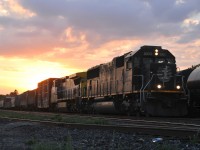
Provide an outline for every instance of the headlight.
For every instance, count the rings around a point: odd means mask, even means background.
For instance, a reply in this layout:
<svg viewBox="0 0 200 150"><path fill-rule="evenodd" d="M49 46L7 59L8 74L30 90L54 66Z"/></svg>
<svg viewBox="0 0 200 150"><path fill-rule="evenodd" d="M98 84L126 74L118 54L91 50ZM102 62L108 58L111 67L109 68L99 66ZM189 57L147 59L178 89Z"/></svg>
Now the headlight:
<svg viewBox="0 0 200 150"><path fill-rule="evenodd" d="M158 51L159 50L155 49L155 54L154 52L155 56L158 56Z"/></svg>
<svg viewBox="0 0 200 150"><path fill-rule="evenodd" d="M159 84L158 86L157 84L157 88L160 89L163 87Z"/></svg>
<svg viewBox="0 0 200 150"><path fill-rule="evenodd" d="M178 89L182 88L178 85L176 87L176 89L180 90Z"/></svg>

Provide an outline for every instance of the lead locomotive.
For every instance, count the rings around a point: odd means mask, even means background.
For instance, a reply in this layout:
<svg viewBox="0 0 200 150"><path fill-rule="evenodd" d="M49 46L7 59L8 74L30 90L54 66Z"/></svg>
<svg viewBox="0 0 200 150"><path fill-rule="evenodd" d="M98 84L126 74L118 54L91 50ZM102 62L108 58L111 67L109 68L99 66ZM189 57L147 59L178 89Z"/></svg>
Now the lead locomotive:
<svg viewBox="0 0 200 150"><path fill-rule="evenodd" d="M187 114L187 97L186 92L184 88L183 76L177 75L176 68L176 64L175 57L167 50L163 49L159 46L143 46L137 51L130 52L119 57L115 57L111 62L104 64L99 65L88 70L87 73L87 96L90 102L89 103L95 111L105 111L109 108L116 111L125 112L133 114L143 113L147 115L158 116L183 116Z"/></svg>

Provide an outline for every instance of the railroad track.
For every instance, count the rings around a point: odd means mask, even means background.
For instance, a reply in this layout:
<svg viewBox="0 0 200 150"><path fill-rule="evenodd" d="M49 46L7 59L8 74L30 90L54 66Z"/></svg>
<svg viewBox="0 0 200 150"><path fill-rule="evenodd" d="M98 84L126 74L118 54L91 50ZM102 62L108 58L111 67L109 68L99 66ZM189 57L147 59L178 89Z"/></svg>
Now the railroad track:
<svg viewBox="0 0 200 150"><path fill-rule="evenodd" d="M36 114L49 116L50 115L60 115L64 117L67 116L75 116L73 117L79 116L87 118L93 117L94 118L117 118L131 120L142 120L153 121L157 121L172 122L181 123L194 124L192 123L199 124L200 126L200 118L193 118L183 117L179 118L175 117L144 117L142 116L138 117L134 116L118 115L111 115L105 114L107 115L97 114L89 114L71 113L61 113L55 112L57 113L50 112L32 111L24 111L10 110L6 110L0 109L0 111L7 111L25 114Z"/></svg>
<svg viewBox="0 0 200 150"><path fill-rule="evenodd" d="M48 119L44 120L40 120L24 119L5 117L1 117L1 119L9 119L15 121L20 121L37 122L41 124L57 126L61 126L71 128L94 129L111 130L113 130L123 132L127 132L132 133L130 132L138 133L156 135L165 136L182 137L186 138L188 137L192 137L199 134L200 129L200 125L198 124L192 123L181 123L166 121L155 121L138 119L136 120L132 118L133 119L122 118L112 117L94 116L72 115L66 115L62 114L62 116L67 117L65 118L69 117L73 118L78 117L85 119L99 119L103 120L107 122L106 124L97 124L75 123L58 121ZM42 112L36 113L34 114L47 116L50 115L56 115L53 113L40 113ZM29 112L19 112L22 114L29 114Z"/></svg>

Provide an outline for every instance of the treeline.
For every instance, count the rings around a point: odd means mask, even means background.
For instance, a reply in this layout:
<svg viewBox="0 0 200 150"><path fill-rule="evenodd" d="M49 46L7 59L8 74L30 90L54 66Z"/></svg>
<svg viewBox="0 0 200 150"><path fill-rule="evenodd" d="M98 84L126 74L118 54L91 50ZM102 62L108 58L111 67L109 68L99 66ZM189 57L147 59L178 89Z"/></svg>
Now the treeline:
<svg viewBox="0 0 200 150"><path fill-rule="evenodd" d="M10 94L5 94L7 95L0 94L0 100L5 99L6 96L14 96L18 95L18 91L16 90L13 91L15 92L10 92Z"/></svg>
<svg viewBox="0 0 200 150"><path fill-rule="evenodd" d="M198 65L193 65L189 68L187 69L195 69L200 66L200 64L196 64Z"/></svg>

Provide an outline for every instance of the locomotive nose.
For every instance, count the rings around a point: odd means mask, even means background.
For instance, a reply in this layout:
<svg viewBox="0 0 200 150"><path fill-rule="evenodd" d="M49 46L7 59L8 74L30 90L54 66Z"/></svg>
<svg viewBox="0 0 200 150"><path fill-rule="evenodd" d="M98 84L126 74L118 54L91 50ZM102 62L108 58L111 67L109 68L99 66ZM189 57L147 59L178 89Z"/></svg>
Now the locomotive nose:
<svg viewBox="0 0 200 150"><path fill-rule="evenodd" d="M167 66L162 66L158 67L158 69L157 73L158 77L161 82L168 82L170 79L172 75L171 67L166 65Z"/></svg>

